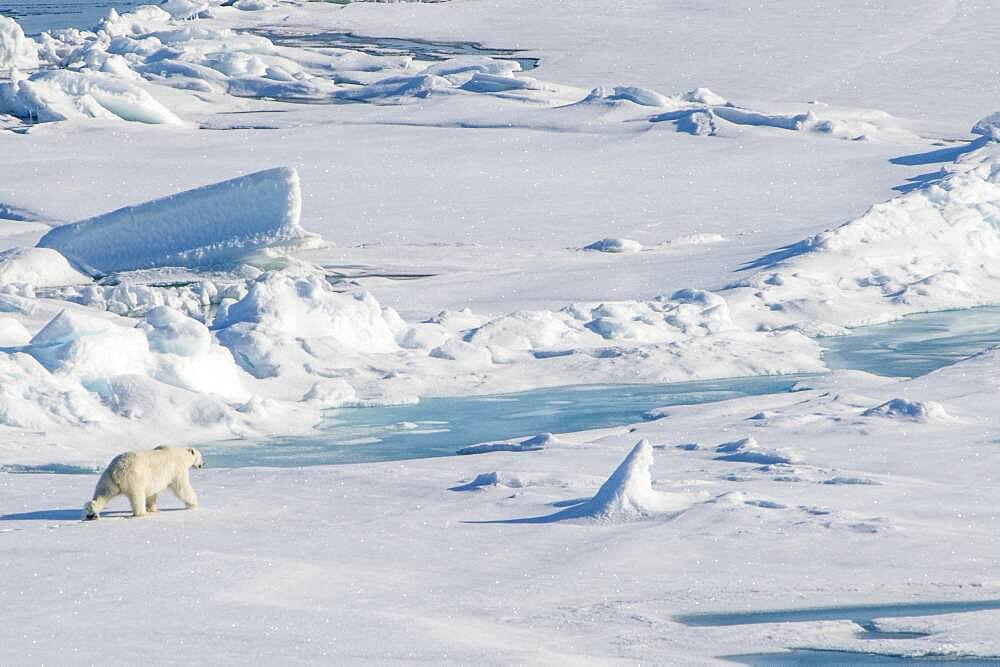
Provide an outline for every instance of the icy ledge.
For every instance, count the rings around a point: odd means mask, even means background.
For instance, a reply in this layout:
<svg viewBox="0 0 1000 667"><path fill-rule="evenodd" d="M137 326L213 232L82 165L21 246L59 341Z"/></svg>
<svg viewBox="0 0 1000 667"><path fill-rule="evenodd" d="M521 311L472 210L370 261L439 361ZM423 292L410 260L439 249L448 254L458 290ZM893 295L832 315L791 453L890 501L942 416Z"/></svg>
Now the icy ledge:
<svg viewBox="0 0 1000 667"><path fill-rule="evenodd" d="M319 241L319 236L305 231L300 225L301 196L298 172L291 168L275 168L121 209L79 222L55 228L40 239L38 247L54 249L90 273L99 274L167 266L210 268L260 259L276 252L297 249Z"/></svg>

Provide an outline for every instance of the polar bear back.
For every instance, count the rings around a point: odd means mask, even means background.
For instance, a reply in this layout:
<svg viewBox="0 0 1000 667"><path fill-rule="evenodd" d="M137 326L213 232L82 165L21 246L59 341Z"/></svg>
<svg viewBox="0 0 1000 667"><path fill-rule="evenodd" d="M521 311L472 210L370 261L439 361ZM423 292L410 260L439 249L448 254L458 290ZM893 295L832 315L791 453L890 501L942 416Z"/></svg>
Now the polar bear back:
<svg viewBox="0 0 1000 667"><path fill-rule="evenodd" d="M123 490L135 487L137 482L141 484L147 494L157 493L165 489L179 479L187 477L187 471L194 463L194 458L187 449L162 447L148 451L131 451L116 456L109 465L106 472L117 487Z"/></svg>

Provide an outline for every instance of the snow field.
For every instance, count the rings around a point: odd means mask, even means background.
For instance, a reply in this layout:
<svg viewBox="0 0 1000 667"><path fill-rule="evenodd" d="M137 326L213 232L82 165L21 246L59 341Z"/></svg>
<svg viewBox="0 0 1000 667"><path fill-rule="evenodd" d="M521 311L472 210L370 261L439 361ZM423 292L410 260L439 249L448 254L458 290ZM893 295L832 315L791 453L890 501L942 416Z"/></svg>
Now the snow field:
<svg viewBox="0 0 1000 667"><path fill-rule="evenodd" d="M787 5L691 8L652 0L621 8L583 0L577 11L539 2L329 3L176 0L31 41L0 21L0 117L0 236L12 251L0 257L0 471L102 465L116 452L146 446L309 432L328 407L412 402L423 396L486 393L569 383L646 382L825 370L816 336L924 310L994 303L998 199L993 67L981 50L993 16L971 3ZM928 656L997 655L994 611L878 622L880 627L926 630L930 636L868 640L853 619L706 628L678 622L684 612L1000 598L995 570L996 351L989 351L913 381L841 371L803 381L790 393L654 411L659 419L629 426L488 442L460 457L331 468L205 470L193 475L204 509L86 527L76 520L95 477L0 474L0 591L0 647L25 662L127 663L138 653L196 663L210 650L223 662L656 663L714 664L723 655L804 647ZM499 55L428 61L417 52L376 53L384 36L476 40L541 58L529 74ZM286 46L283 37L327 31L375 36L364 48ZM286 170L192 193L191 188L277 164L298 167L301 191ZM28 248L50 226L85 217L89 224L52 232L60 248ZM339 244L302 251L303 227ZM603 252L579 252L598 238Z"/></svg>

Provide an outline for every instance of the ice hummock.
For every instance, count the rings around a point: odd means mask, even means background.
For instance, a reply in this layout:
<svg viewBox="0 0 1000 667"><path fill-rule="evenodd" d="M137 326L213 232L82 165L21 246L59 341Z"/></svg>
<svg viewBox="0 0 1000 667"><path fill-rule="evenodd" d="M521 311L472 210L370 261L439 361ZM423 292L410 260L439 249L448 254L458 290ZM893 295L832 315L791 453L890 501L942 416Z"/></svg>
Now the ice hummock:
<svg viewBox="0 0 1000 667"><path fill-rule="evenodd" d="M13 19L0 15L0 71L20 69L33 69L38 67L37 44L30 38L26 37L20 25Z"/></svg>
<svg viewBox="0 0 1000 667"><path fill-rule="evenodd" d="M653 463L653 449L651 443L644 439L637 443L618 467L605 482L592 498L581 504L571 508L568 512L577 517L590 517L615 522L646 518L660 514L677 513L690 507L691 501L682 495L653 490L650 470Z"/></svg>
<svg viewBox="0 0 1000 667"><path fill-rule="evenodd" d="M319 237L304 230L299 224L301 199L298 173L294 168L275 168L180 193L53 229L40 239L37 246L57 250L87 272L98 274L166 266L202 268L230 265L266 256L270 252L292 249L318 241Z"/></svg>

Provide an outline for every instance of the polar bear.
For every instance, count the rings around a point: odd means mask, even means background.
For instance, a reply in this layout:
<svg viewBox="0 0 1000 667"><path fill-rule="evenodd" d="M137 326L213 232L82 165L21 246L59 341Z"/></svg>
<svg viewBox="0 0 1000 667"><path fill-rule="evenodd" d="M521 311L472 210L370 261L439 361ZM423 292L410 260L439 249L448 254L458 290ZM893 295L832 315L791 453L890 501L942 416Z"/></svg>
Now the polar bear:
<svg viewBox="0 0 1000 667"><path fill-rule="evenodd" d="M197 497L190 484L189 471L191 467L202 468L204 464L202 455L197 449L160 446L150 451L131 451L116 456L102 474L95 489L93 499L84 505L83 520L99 519L102 508L113 498L119 495L126 495L131 505L133 516L139 517L156 511L156 495L168 487L190 509L197 509Z"/></svg>

